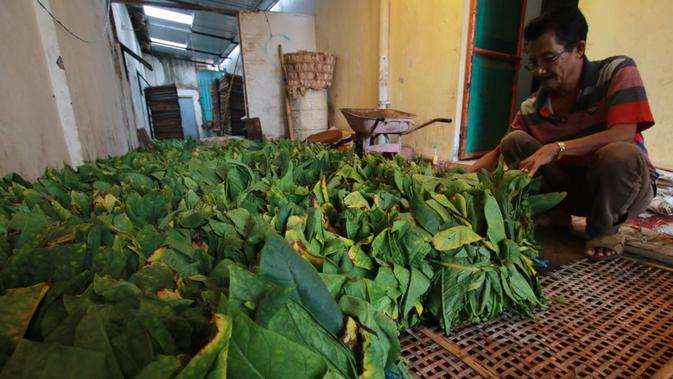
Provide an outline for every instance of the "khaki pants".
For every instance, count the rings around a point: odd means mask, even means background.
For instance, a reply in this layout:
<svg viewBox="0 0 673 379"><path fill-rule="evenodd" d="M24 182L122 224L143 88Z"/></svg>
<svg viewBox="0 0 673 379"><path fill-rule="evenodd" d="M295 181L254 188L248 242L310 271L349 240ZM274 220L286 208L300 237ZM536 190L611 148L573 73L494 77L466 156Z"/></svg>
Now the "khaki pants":
<svg viewBox="0 0 673 379"><path fill-rule="evenodd" d="M588 167L565 169L553 162L541 167L539 171L543 178L543 191L564 191L568 193L567 197L560 205L574 215L587 217L587 232L590 236L595 237L614 234L628 217L634 216L645 210L654 196L654 191L649 171L640 151L634 144L625 142L616 142L604 146L596 151ZM505 160L508 165L525 159L544 145L523 131L512 131L502 139L502 149Z"/></svg>

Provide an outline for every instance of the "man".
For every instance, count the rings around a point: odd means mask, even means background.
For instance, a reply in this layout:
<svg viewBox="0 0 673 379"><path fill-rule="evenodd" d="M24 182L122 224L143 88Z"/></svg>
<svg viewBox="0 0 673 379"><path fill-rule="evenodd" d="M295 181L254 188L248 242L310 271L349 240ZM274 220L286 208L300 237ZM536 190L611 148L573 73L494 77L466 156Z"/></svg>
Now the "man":
<svg viewBox="0 0 673 379"><path fill-rule="evenodd" d="M571 214L587 217L587 232L590 237L586 245L586 256L594 260L611 259L623 254L624 239L618 232L619 227L627 218L645 210L657 190L654 184L657 174L648 157L641 132L654 124L641 78L633 60L624 56L611 57L600 61L589 61L585 56L587 25L585 18L577 8L562 8L529 21L524 32L525 47L530 58L526 66L540 82L540 89L523 103L512 124L510 132L504 136L499 146L472 165L469 170L493 169L501 152L509 166L519 161L519 168L534 176L537 172L543 176L543 191L568 191L566 199L552 213L565 212L564 222L569 225Z"/></svg>

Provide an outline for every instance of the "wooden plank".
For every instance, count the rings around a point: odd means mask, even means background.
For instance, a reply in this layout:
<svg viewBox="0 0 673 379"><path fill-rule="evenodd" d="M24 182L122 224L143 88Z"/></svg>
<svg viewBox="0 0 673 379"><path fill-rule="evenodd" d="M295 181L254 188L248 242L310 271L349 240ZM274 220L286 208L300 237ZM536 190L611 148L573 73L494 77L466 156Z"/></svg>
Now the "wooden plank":
<svg viewBox="0 0 673 379"><path fill-rule="evenodd" d="M447 351L458 358L484 378L499 378L498 374L487 367L484 366L465 352L457 345L438 335L426 328L420 329L420 331Z"/></svg>
<svg viewBox="0 0 673 379"><path fill-rule="evenodd" d="M668 379L673 378L673 359L671 359L654 374L651 378L652 379Z"/></svg>
<svg viewBox="0 0 673 379"><path fill-rule="evenodd" d="M282 90L284 101L288 135L290 140L294 140L294 127L292 118L288 88L287 70L285 65L284 60L282 49L282 45L280 43L278 46L278 54L280 62L281 70L281 74L283 78L283 86Z"/></svg>
<svg viewBox="0 0 673 379"><path fill-rule="evenodd" d="M511 62L517 62L521 59L518 56L501 52L496 51L482 48L475 47L473 50L475 54L478 54Z"/></svg>

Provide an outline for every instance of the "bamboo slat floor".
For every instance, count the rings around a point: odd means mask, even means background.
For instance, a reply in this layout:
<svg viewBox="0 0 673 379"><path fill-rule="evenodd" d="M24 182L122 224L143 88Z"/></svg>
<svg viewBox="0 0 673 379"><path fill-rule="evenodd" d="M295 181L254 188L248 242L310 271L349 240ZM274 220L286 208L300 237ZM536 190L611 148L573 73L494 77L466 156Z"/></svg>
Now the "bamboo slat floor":
<svg viewBox="0 0 673 379"><path fill-rule="evenodd" d="M651 377L673 358L673 271L664 266L656 267L631 258L620 258L616 260L594 263L584 259L544 274L541 278L546 294L550 299L548 310L539 313L535 319L508 314L490 322L456 328L448 337L438 328L418 328L402 334L402 352L413 375L422 378L493 377L529 378L564 377L597 377L614 378Z"/></svg>

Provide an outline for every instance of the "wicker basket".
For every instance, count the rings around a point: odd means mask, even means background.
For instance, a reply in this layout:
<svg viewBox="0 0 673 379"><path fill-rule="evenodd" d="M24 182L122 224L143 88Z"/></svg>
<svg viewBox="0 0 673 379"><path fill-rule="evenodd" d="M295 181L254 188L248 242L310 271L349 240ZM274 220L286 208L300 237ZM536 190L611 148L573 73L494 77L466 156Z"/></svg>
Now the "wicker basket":
<svg viewBox="0 0 673 379"><path fill-rule="evenodd" d="M284 54L283 59L287 72L288 90L291 96L296 97L298 93L304 96L306 89L320 90L325 89L331 86L333 78L334 67L336 62L336 56L327 53L321 52L298 51L300 52Z"/></svg>

